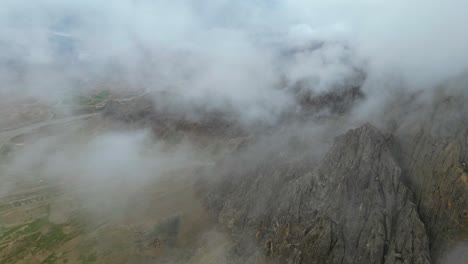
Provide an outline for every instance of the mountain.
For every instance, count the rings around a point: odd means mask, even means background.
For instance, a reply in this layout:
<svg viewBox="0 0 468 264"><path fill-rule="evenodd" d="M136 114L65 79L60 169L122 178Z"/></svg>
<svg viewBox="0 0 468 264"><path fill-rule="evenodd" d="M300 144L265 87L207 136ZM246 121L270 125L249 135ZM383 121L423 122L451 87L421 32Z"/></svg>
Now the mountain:
<svg viewBox="0 0 468 264"><path fill-rule="evenodd" d="M401 103L387 116L391 122L379 129L372 125L365 124L338 137L325 156L318 162L306 159L292 161L276 157L257 164L248 170L242 169L243 163L234 161L219 169L221 175L210 185L204 198L216 219L230 230L238 240L239 252L245 256L244 261L256 263L255 255L265 256L268 263L463 263L467 260L468 218L468 175L467 146L468 126L465 89L467 82L459 78L436 90L433 97L422 106L410 113L404 112L414 108L415 100L409 100ZM254 244L259 252L249 251Z"/></svg>

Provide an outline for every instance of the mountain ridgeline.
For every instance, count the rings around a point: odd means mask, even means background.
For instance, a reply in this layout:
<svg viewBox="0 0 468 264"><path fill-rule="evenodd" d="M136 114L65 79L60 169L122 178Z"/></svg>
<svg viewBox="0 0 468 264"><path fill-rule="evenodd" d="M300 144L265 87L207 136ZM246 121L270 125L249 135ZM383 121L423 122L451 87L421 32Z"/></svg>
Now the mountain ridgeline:
<svg viewBox="0 0 468 264"><path fill-rule="evenodd" d="M415 99L418 94L408 94L409 99L390 106L377 125L365 122L350 129L332 122L343 122L349 118L351 111L367 96L358 88L341 90L302 101L308 104L300 114L271 127L258 128L252 133L221 118L211 121L183 122L162 117L150 104L135 103L134 111L127 106L109 105L105 112L108 116L128 122L147 120L157 132L169 126L186 134L195 133L221 137L226 143L241 137L233 151L217 162L215 166L199 172L198 186L200 199L216 221L227 229L235 242L231 250L233 263L330 263L421 264L434 263L449 264L462 263L466 259L468 228L468 110L465 103L468 97L464 90L467 86L466 78L459 78L436 89L432 97L422 103ZM303 142L311 138L297 139L297 135L286 134L276 142L278 146L260 150L261 138L268 134L274 139L275 132L308 119L314 120L310 126L340 127L345 132L335 138L324 153L317 156L309 155L310 149L319 146L314 142ZM328 116L319 115L325 108L341 110L328 111ZM281 141L288 141L285 148Z"/></svg>

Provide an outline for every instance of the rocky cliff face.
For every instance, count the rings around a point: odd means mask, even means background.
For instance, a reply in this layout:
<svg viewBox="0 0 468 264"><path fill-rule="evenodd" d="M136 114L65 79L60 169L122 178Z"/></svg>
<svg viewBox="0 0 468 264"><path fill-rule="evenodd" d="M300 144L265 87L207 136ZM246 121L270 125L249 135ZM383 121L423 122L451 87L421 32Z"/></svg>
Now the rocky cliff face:
<svg viewBox="0 0 468 264"><path fill-rule="evenodd" d="M230 228L233 233L250 234L263 255L267 256L268 262L292 263L465 263L467 250L468 225L468 111L465 81L458 80L436 91L434 95L420 107L413 107L414 111L407 113L409 105L399 105L394 116L395 127L385 125L382 131L368 124L338 137L326 156L317 165L307 159L291 163L280 159L272 161L267 165L259 165L252 170L223 175L211 188L206 200L220 221ZM457 248L455 255L450 253L453 248Z"/></svg>
<svg viewBox="0 0 468 264"><path fill-rule="evenodd" d="M422 220L426 225L430 241L431 253L435 263L445 263L443 257L448 249L465 241L464 247L467 251L468 229L468 169L467 165L468 153L468 108L465 103L467 99L464 90L465 86L461 86L455 93L439 95L433 102L434 106L421 117L421 121L399 128L395 133L395 140L399 149L397 153L405 176L405 181L415 194L416 202Z"/></svg>
<svg viewBox="0 0 468 264"><path fill-rule="evenodd" d="M221 185L213 189L207 199L207 203L216 210L219 220L236 233L254 234L256 242L262 249L269 262L286 263L430 263L428 241L424 224L420 220L413 198L413 194L403 183L401 177L401 169L394 158L383 135L370 124L363 127L353 130L338 138L326 157L316 166L291 164L278 169L272 169L246 175L227 175L231 180L221 181Z"/></svg>

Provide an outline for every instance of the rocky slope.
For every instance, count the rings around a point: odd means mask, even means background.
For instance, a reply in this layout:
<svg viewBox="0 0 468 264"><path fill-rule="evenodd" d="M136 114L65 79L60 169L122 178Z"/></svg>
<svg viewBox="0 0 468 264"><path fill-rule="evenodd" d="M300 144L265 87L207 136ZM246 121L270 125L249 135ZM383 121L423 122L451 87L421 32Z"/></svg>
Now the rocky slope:
<svg viewBox="0 0 468 264"><path fill-rule="evenodd" d="M419 218L411 191L401 182L401 169L395 160L384 137L376 128L367 124L360 128L350 131L337 139L334 145L318 166L290 164L282 168L259 169L260 173L249 173L242 175L225 175L229 180L221 180L219 185L213 186L207 200L209 207L216 211L219 221L229 227L233 232L248 236L255 235L255 243L259 246L269 262L286 263L430 263L428 242L425 227Z"/></svg>
<svg viewBox="0 0 468 264"><path fill-rule="evenodd" d="M442 89L431 103L432 107L421 115L419 122L413 122L408 125L404 125L395 131L395 142L398 149L396 153L399 158L407 184L415 193L417 206L422 220L426 225L431 244L431 253L436 263L445 263L443 257L452 247L463 244L466 252L468 248L468 199L468 169L467 165L468 153L468 119L466 114L468 109L465 103L468 98L463 90L467 86L463 83L455 84L459 89L454 88L452 93L447 93ZM464 258L466 262L468 256L465 252Z"/></svg>
<svg viewBox="0 0 468 264"><path fill-rule="evenodd" d="M232 252L232 258L242 263L421 263L465 263L468 235L468 114L466 86L466 78L462 76L436 90L430 98L420 101L417 94L392 106L377 128L369 124L350 130L338 138L320 162L306 155L288 155L275 148L265 157L262 151L248 155L239 149L202 174L209 176L200 183L204 202L219 222L228 229L237 243ZM237 130L224 119L210 119L200 122L177 121L158 114L147 104L136 103L136 111L130 111L119 104L111 104L106 109L106 115L124 121L147 120L158 134L168 127L184 134L196 134L224 140L245 136L248 131ZM357 87L346 92L315 97L304 101L303 111L298 115L290 114L279 126L288 126L290 118L302 122L312 119L319 123L336 118L345 118L355 104L366 97ZM270 127L263 127L255 134L250 136L249 143L255 144L262 130L269 131ZM307 144L299 147L307 148Z"/></svg>

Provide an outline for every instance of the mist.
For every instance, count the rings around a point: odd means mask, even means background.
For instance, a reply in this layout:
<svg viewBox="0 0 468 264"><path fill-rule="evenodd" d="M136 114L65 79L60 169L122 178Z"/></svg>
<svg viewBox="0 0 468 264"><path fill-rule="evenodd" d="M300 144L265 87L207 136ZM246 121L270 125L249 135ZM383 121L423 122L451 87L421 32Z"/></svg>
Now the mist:
<svg viewBox="0 0 468 264"><path fill-rule="evenodd" d="M358 71L365 72L370 83L364 85L366 94L379 100L379 96L401 87L386 87L380 83L387 78L401 78L409 89L430 89L436 84L467 69L468 53L465 48L468 43L464 28L466 21L463 11L467 5L459 1L436 1L430 5L424 2L387 1L333 1L325 3L318 1L259 1L240 3L229 1L204 1L198 4L187 1L117 1L111 4L104 1L57 1L50 0L31 3L27 1L3 1L0 15L2 52L2 91L43 98L69 96L103 83L111 83L111 89L130 89L157 92L154 98L158 106L187 118L197 118L205 112L227 113L243 123L264 122L275 123L284 112L297 111L296 91L290 88L301 82L302 89L317 94L345 86L355 79ZM176 94L175 101L166 102L160 99L159 92L170 92Z"/></svg>
<svg viewBox="0 0 468 264"><path fill-rule="evenodd" d="M455 0L407 1L348 1L264 0L246 1L212 0L195 1L127 0L106 1L102 0L3 0L0 4L0 102L0 146L7 148L5 158L0 159L2 173L10 179L0 186L0 199L24 189L22 180L36 184L51 184L70 196L74 203L54 204L51 208L68 209L53 220L62 225L75 217L73 211L78 208L85 211L85 219L97 226L106 219L123 225L133 221L149 230L149 224L140 219L163 219L181 214L188 215L181 232L191 238L179 246L198 244L191 263L226 262L232 257L232 241L209 216L196 197L201 191L187 187L197 185L201 174L204 180L250 173L267 164L281 164L305 161L310 168L322 160L338 135L369 122L386 132L404 131L428 117L440 126L458 127L468 111L466 107L447 110L447 116L437 116L434 109L447 97L468 98L465 82L451 83L451 79L466 79L468 68L467 2ZM103 91L110 95L89 109L87 102ZM140 98L148 100L148 105L141 103ZM170 257L165 263L178 262ZM178 251L173 255L188 255Z"/></svg>

